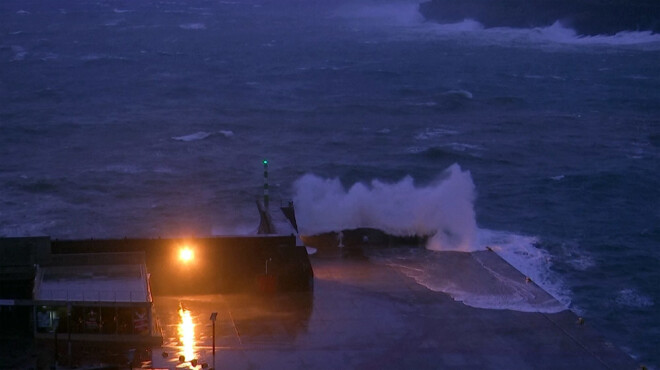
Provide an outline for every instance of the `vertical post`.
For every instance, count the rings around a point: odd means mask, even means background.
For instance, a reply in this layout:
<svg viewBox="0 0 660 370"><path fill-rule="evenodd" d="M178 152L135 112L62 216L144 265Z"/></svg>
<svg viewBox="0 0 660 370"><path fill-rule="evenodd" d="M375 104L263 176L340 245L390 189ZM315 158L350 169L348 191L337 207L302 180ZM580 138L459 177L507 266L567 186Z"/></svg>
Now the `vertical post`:
<svg viewBox="0 0 660 370"><path fill-rule="evenodd" d="M70 302L67 302L67 329L68 333L67 348L67 353L69 361L69 365L71 368L72 364L72 360L71 339L71 313L72 309L71 304Z"/></svg>
<svg viewBox="0 0 660 370"><path fill-rule="evenodd" d="M213 329L212 337L212 341L213 341L212 345L213 365L213 370L216 370L215 351L215 324L217 316L217 312L213 312L210 317L210 319L212 322L212 331Z"/></svg>
<svg viewBox="0 0 660 370"><path fill-rule="evenodd" d="M264 170L264 206L266 210L268 209L269 199L269 195L268 174L268 160L263 160Z"/></svg>
<svg viewBox="0 0 660 370"><path fill-rule="evenodd" d="M153 316L152 318L153 310L153 303L149 303L147 307L147 316L149 328L149 330L148 332L150 336L153 334L153 327L152 322Z"/></svg>
<svg viewBox="0 0 660 370"><path fill-rule="evenodd" d="M56 316L53 318L54 338L54 350L55 348L54 354L54 358L55 366L57 369L59 359L58 350L58 339L57 334L59 323L59 318L60 317Z"/></svg>

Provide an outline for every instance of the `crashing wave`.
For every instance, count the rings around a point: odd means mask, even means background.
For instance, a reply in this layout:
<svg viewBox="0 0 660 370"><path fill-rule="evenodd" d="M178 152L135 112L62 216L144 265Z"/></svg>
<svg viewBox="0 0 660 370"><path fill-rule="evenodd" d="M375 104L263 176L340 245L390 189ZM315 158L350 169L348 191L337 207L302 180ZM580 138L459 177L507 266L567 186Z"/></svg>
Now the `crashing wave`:
<svg viewBox="0 0 660 370"><path fill-rule="evenodd" d="M374 180L368 185L358 183L346 190L338 179L323 179L313 175L305 175L295 183L295 193L294 200L301 233L309 235L328 233L341 233L348 230L376 229L391 237L419 237L428 239L426 245L428 249L438 250L470 251L475 250L476 221L473 206L475 195L474 185L469 171L464 171L455 163L447 169L432 183L424 187L415 186L412 177L406 177L397 183L389 184Z"/></svg>

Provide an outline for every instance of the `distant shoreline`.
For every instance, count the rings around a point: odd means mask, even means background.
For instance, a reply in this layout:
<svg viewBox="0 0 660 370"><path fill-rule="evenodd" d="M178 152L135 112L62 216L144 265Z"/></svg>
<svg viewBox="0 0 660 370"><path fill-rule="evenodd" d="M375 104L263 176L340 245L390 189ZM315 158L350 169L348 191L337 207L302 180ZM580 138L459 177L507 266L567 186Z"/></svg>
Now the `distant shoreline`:
<svg viewBox="0 0 660 370"><path fill-rule="evenodd" d="M638 2L634 3L618 1L576 1L562 0L554 1L532 0L528 1L514 0L495 1L473 0L432 0L420 4L419 9L422 15L428 20L444 23L454 23L469 19L477 21L487 28L498 27L527 28L546 27L558 22L567 27L574 29L578 35L586 36L603 35L612 35L626 31L649 31L653 33L660 33L660 4L648 2Z"/></svg>

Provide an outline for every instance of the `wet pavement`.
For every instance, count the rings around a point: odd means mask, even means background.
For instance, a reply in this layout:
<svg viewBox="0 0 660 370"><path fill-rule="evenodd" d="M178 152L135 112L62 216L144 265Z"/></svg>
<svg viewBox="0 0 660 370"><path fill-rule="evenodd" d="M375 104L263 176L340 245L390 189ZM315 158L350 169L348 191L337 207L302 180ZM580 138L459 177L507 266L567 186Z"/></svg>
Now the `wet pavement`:
<svg viewBox="0 0 660 370"><path fill-rule="evenodd" d="M633 369L638 367L635 361L617 348L586 322L581 324L576 315L567 310L556 313L545 313L473 308L454 300L448 295L430 290L393 268L364 259L320 258L312 257L315 279L314 292L265 295L212 295L181 297L154 297L156 310L163 328L164 346L154 350L152 366L162 368L193 368L190 360L196 359L196 368L213 367L213 329L210 314L217 311L215 326L215 367L219 369L529 369ZM525 277L494 254L486 257L486 252L481 252L476 269L492 269L509 278L525 281ZM182 314L189 311L192 321L194 344L187 343L182 331ZM549 296L530 282L530 294L545 302ZM469 276L492 276L472 271ZM452 255L448 254L448 264L452 264ZM459 280L463 277L459 274L451 278Z"/></svg>

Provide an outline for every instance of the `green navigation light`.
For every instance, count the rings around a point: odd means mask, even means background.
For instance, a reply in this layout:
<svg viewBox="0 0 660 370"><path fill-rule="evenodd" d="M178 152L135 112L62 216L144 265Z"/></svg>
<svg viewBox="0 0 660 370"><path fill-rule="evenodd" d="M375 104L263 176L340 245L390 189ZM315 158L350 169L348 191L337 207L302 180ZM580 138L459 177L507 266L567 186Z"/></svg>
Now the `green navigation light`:
<svg viewBox="0 0 660 370"><path fill-rule="evenodd" d="M263 160L263 164L266 165L268 164L268 160Z"/></svg>

